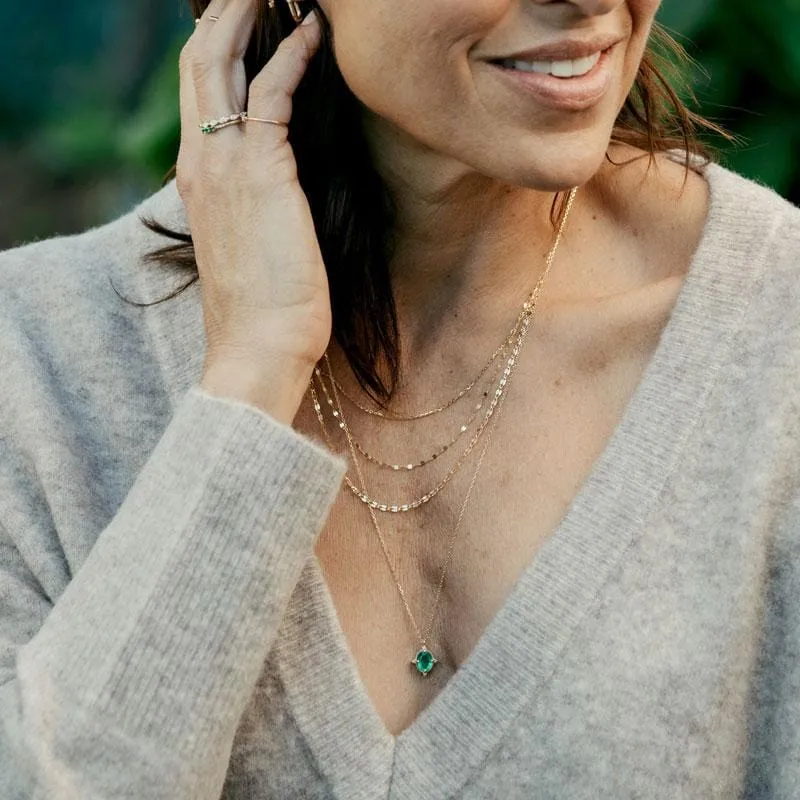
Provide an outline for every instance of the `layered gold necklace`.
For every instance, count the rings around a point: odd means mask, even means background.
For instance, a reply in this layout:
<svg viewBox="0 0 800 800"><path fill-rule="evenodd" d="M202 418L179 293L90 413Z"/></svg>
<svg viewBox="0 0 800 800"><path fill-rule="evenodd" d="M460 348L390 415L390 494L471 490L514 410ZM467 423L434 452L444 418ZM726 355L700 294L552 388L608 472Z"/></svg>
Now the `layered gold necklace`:
<svg viewBox="0 0 800 800"><path fill-rule="evenodd" d="M547 255L545 270L526 299L510 333L496 349L476 377L447 402L429 410L399 414L369 408L345 393L340 381L335 378L327 352L324 357L327 376L318 365L315 370L310 389L313 406L324 437L333 450L334 446L317 389L324 395L333 424L344 433L360 487L356 485L349 475L345 475L345 483L354 496L366 506L386 560L408 617L419 641L419 646L411 662L419 675L428 676L438 661L428 646L447 569L452 558L462 519L483 462L525 340L534 318L542 287L554 261L578 190L574 187L569 193L553 243ZM412 612L378 522L377 512L398 513L410 512L431 501L461 469L482 438L483 442L473 474L452 531L428 623L421 630ZM473 391L501 356L506 356L505 365L501 364L482 393L479 402L474 402L468 418L458 428L456 434L426 457L403 463L379 458L354 437L342 406L342 396L359 412L394 423L412 423L446 411ZM483 410L483 416L464 450L440 480L421 496L404 502L379 500L368 494L359 456L381 468L402 472L421 468L435 461L457 443L477 419Z"/></svg>

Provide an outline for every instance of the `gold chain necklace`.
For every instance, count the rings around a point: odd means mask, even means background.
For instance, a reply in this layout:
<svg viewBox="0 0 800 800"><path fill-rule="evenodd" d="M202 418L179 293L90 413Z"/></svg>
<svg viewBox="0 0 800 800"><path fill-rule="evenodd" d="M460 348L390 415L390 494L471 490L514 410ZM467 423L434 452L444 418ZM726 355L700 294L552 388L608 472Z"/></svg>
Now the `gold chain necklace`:
<svg viewBox="0 0 800 800"><path fill-rule="evenodd" d="M562 238L564 229L572 208L577 189L572 189L569 195L556 236L547 256L545 269L522 307L522 320L517 340L486 414L473 437L462 454L439 482L431 489L420 497L404 503L398 502L383 502L374 498L365 491L357 487L346 474L344 480L349 490L366 505L377 511L392 513L406 513L429 502L445 487L464 464L489 424L517 362L520 341L526 334L535 311L544 281L549 273ZM341 409L339 407L338 424L349 440L351 434ZM315 409L320 425L325 428L324 418L317 402ZM327 352L324 357L330 375L332 371ZM322 381L320 368L316 366L315 371L318 380Z"/></svg>
<svg viewBox="0 0 800 800"><path fill-rule="evenodd" d="M509 362L511 366L506 368L485 416L463 453L437 484L422 496L406 503L387 503L377 500L355 485L346 474L344 480L350 491L360 500L374 510L393 513L406 513L429 502L443 489L463 466L489 424L503 395L514 366L518 352L519 338ZM339 426L349 441L353 438L340 406L337 415ZM321 426L327 431L321 412L321 407L318 402L314 407ZM324 386L321 371L315 367L315 374L320 384ZM522 336L527 330L529 317L523 324ZM329 360L326 353L325 358L329 370Z"/></svg>
<svg viewBox="0 0 800 800"><path fill-rule="evenodd" d="M524 314L524 310L519 314L515 323L506 338L493 353L475 378L452 398L443 405L429 410L407 414L367 408L349 394L347 392L331 370L331 381L341 395L352 405L363 413L390 421L402 421L407 422L420 420L448 410L473 389L501 354L505 352L513 343L518 335Z"/></svg>
<svg viewBox="0 0 800 800"><path fill-rule="evenodd" d="M404 471L408 472L426 466L439 458L447 452L460 440L473 424L477 418L478 414L483 407L483 403L479 403L472 414L459 428L446 444L442 445L428 457L409 463L398 464L387 462L374 455L351 434L354 445L361 456L378 467L388 468L394 471ZM325 384L320 381L320 387L333 417L338 420L339 414L332 397ZM334 383L329 374L332 387L336 388Z"/></svg>
<svg viewBox="0 0 800 800"><path fill-rule="evenodd" d="M483 391L483 397L476 405L470 416L459 428L455 435L445 444L439 447L431 456L412 463L391 463L382 460L366 449L350 431L353 443L359 453L368 461L380 467L392 469L394 471L410 471L423 467L439 458L451 449L464 435L469 429L477 418L479 413L484 407L485 398L489 396L489 390ZM340 428L344 428L340 416L330 392L324 382L320 380L320 386L335 422L338 422ZM337 390L337 396L341 394L339 384L335 381L329 364L328 375L331 386ZM500 369L491 383L499 381Z"/></svg>
<svg viewBox="0 0 800 800"><path fill-rule="evenodd" d="M421 676L427 677L438 661L428 647L428 642L433 626L447 569L452 559L458 532L469 500L490 442L492 433L496 427L498 418L496 416L486 439L451 536L445 561L442 568L429 621L424 632L419 629L391 559L373 507L368 505L368 511L392 576L395 582L407 615L420 641L420 646L411 662ZM573 188L570 192L562 219L553 245L548 255L546 268L524 309L529 311L515 346L516 356L525 340L544 278L548 274L556 255L578 188ZM338 397L336 383L331 383L338 411L342 421L353 461L361 485L365 488L365 482L355 449L350 439L349 430L343 418L341 403ZM312 399L323 429L323 433L332 450L333 444L321 417L321 409L312 380L310 387ZM497 404L501 407L506 394L501 394ZM321 380L320 372L316 370L317 378Z"/></svg>
<svg viewBox="0 0 800 800"><path fill-rule="evenodd" d="M373 508L368 508L374 529L379 539L386 562L397 588L406 613L416 634L420 644L411 662L421 676L427 677L438 662L428 646L429 639L432 632L447 569L452 559L458 534L464 514L490 443L492 434L497 424L496 416L486 439L460 510L450 538L447 554L441 572L435 595L433 606L425 631L420 629L412 612L404 589L398 577L396 569L389 554L386 543L377 520L377 516ZM364 477L354 449L348 437L348 442L359 481L364 485ZM337 403L341 409L341 404L337 396ZM337 388L332 384L334 394ZM330 439L326 433L326 437L330 445Z"/></svg>

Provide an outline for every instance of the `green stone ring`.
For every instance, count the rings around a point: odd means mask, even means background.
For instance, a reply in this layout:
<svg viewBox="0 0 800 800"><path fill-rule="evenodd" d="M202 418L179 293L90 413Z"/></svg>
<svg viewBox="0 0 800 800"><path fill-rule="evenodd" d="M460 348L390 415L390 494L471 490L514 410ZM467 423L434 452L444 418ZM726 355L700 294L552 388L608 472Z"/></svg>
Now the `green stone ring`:
<svg viewBox="0 0 800 800"><path fill-rule="evenodd" d="M202 122L199 126L203 134L210 134L229 126L243 123L247 117L247 112L245 111L217 119Z"/></svg>
<svg viewBox="0 0 800 800"><path fill-rule="evenodd" d="M415 657L411 662L422 676L427 677L435 665L439 662L428 649L424 647L418 651Z"/></svg>

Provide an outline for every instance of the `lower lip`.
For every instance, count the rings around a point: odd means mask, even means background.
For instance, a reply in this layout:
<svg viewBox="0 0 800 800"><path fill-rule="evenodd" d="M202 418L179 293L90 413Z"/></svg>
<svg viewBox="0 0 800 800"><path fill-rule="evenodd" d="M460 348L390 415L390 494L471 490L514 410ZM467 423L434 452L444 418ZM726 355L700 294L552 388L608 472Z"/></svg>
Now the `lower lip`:
<svg viewBox="0 0 800 800"><path fill-rule="evenodd" d="M595 105L603 98L610 88L612 75L610 60L612 47L602 52L597 64L587 74L566 78L561 78L545 73L524 72L519 70L506 68L496 64L490 65L506 79L512 81L515 86L522 89L536 97L540 104L554 109L572 111L580 111L588 109Z"/></svg>

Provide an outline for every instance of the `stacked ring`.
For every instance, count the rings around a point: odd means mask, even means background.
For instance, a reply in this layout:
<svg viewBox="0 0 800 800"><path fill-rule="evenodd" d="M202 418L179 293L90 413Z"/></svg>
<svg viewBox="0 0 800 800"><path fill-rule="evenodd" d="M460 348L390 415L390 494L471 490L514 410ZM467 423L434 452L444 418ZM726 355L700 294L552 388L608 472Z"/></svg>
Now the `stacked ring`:
<svg viewBox="0 0 800 800"><path fill-rule="evenodd" d="M288 123L283 122L276 120L271 119L248 116L244 117L246 122L254 122L265 123L280 126L288 127Z"/></svg>
<svg viewBox="0 0 800 800"><path fill-rule="evenodd" d="M249 121L254 122L265 123L279 126L288 127L288 123L272 119L249 116L247 112L243 111L229 116L201 123L199 126L203 134L211 134L223 128L233 125L237 125Z"/></svg>
<svg viewBox="0 0 800 800"><path fill-rule="evenodd" d="M228 126L241 124L247 119L247 112L243 111L229 116L200 123L199 126L203 134L210 134Z"/></svg>

